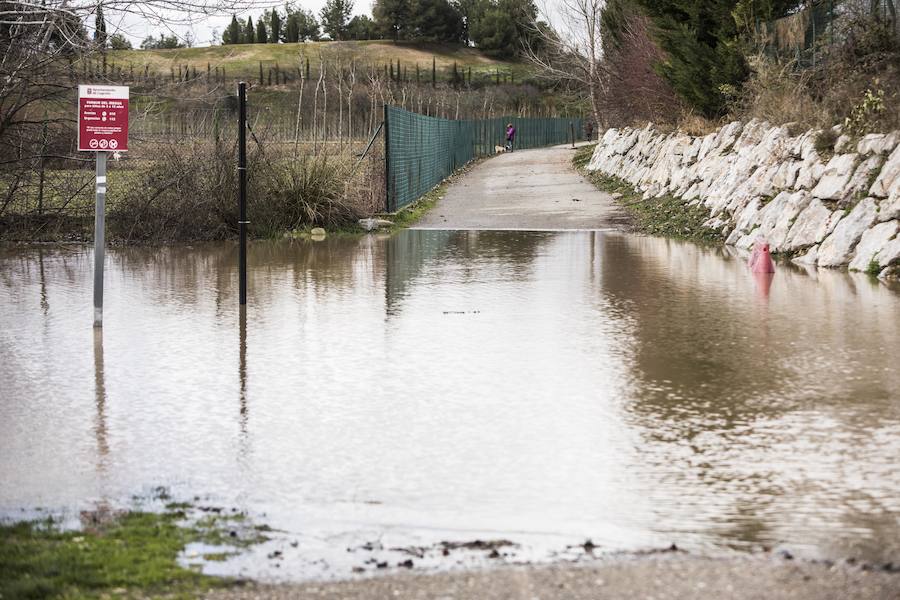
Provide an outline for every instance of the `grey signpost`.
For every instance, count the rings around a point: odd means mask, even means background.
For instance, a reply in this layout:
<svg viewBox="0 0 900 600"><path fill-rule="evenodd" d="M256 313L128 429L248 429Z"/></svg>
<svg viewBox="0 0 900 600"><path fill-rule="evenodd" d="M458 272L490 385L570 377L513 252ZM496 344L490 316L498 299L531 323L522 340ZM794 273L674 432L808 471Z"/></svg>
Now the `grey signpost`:
<svg viewBox="0 0 900 600"><path fill-rule="evenodd" d="M96 179L94 239L94 282L93 293L94 315L93 327L102 327L103 299L105 249L105 208L107 151L96 152Z"/></svg>

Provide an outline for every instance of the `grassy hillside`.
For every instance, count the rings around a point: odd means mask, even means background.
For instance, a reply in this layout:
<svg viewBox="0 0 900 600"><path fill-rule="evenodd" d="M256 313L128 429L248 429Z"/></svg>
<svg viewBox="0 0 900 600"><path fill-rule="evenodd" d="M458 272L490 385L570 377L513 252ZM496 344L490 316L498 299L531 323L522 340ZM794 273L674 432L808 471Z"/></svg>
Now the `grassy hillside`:
<svg viewBox="0 0 900 600"><path fill-rule="evenodd" d="M350 41L346 42L314 42L283 44L248 44L165 50L136 50L114 51L109 53L109 62L127 69L132 66L137 71L149 67L149 72L168 73L170 69L186 65L205 73L206 66L224 68L230 77L253 77L258 74L260 61L265 69L278 64L282 69L293 70L308 58L314 66L321 56L330 61L336 60L355 61L362 64L384 65L392 61L413 72L417 63L423 72L430 71L433 58L438 70L446 72L455 62L460 69L472 69L472 73L493 73L498 69L503 73L511 73L518 77L526 76L530 70L527 64L493 59L472 48L461 45L395 42L387 41Z"/></svg>

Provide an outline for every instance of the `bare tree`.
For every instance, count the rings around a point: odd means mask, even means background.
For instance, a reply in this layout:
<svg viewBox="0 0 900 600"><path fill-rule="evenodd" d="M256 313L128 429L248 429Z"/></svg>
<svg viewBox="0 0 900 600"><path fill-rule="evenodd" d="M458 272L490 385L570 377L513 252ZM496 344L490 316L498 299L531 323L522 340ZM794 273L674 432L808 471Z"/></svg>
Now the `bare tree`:
<svg viewBox="0 0 900 600"><path fill-rule="evenodd" d="M595 123L602 123L601 98L607 86L608 78L602 64L601 25L601 14L606 0L557 0L554 4L555 8L550 11L545 3L540 11L547 22L535 21L532 27L532 40L525 44L525 56L537 67L541 76L564 86L572 91L588 94ZM555 23L550 26L546 22Z"/></svg>

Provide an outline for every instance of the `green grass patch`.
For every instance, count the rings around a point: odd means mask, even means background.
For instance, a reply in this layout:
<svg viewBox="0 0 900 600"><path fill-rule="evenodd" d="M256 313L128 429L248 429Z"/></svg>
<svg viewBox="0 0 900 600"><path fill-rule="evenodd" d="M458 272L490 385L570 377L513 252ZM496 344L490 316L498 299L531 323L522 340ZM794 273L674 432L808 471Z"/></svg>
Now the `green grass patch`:
<svg viewBox="0 0 900 600"><path fill-rule="evenodd" d="M408 228L412 226L426 214L435 207L437 203L444 195L450 183L450 179L445 179L443 182L424 195L415 202L402 209L395 214L389 217L394 222L393 229L396 230Z"/></svg>
<svg viewBox="0 0 900 600"><path fill-rule="evenodd" d="M877 277L881 271L880 263L875 258L871 258L868 264L865 272L869 275Z"/></svg>
<svg viewBox="0 0 900 600"><path fill-rule="evenodd" d="M635 228L642 233L692 241L707 244L720 243L724 239L720 232L702 225L709 219L709 212L702 206L690 206L681 199L668 195L655 198L644 199L629 183L619 178L594 171L588 171L586 167L593 153L595 145L582 147L577 151L573 159L573 163L583 176L601 190L615 195L617 203L628 212Z"/></svg>
<svg viewBox="0 0 900 600"><path fill-rule="evenodd" d="M128 512L85 531L64 531L53 519L0 525L0 598L102 598L110 595L134 597L155 596L194 598L207 589L233 584L229 579L206 576L196 570L183 568L176 560L186 545L195 542L244 547L267 540L255 527L243 527L239 535L233 528L245 515L239 514L208 516L192 524L185 520L185 503L173 503L166 513ZM204 560L225 560L234 555L233 551L204 553Z"/></svg>

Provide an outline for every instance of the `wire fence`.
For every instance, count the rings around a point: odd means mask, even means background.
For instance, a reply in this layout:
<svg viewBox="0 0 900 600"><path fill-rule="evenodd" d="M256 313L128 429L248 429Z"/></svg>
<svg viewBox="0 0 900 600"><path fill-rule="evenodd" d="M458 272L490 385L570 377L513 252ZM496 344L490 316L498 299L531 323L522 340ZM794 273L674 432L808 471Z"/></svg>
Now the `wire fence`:
<svg viewBox="0 0 900 600"><path fill-rule="evenodd" d="M818 0L810 3L804 8L791 15L769 22L761 21L756 24L756 34L766 54L773 58L794 61L799 68L814 68L826 56L826 48L841 40L841 21L851 19L855 16L866 15L888 27L900 39L900 20L897 9L898 0Z"/></svg>
<svg viewBox="0 0 900 600"><path fill-rule="evenodd" d="M475 158L493 154L505 144L506 125L512 123L516 130L514 149L527 149L566 143L583 139L584 123L583 118L526 118L508 117L474 120L453 120L430 117L385 105L386 189L386 211L393 212L416 201L455 171Z"/></svg>

